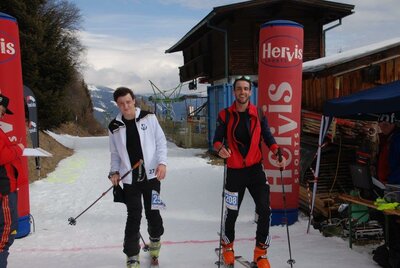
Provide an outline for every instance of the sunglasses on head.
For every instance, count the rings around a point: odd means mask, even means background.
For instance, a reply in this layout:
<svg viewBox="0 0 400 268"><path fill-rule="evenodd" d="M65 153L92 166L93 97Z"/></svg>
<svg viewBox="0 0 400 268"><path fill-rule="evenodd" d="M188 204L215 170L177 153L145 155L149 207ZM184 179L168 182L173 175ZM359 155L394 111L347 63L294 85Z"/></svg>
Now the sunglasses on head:
<svg viewBox="0 0 400 268"><path fill-rule="evenodd" d="M237 76L236 78L235 76L235 81L242 80L246 81L251 82L251 80L250 76Z"/></svg>

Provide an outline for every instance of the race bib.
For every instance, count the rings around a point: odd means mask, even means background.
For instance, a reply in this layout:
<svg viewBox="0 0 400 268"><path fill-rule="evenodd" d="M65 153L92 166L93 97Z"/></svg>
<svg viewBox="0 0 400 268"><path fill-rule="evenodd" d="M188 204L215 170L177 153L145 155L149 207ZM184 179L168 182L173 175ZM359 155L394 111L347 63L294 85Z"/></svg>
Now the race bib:
<svg viewBox="0 0 400 268"><path fill-rule="evenodd" d="M226 207L232 210L238 210L238 202L239 204L238 197L238 192L232 192L225 190L225 203Z"/></svg>
<svg viewBox="0 0 400 268"><path fill-rule="evenodd" d="M166 209L166 206L164 202L162 201L158 192L154 190L152 190L152 196L151 209L154 210Z"/></svg>

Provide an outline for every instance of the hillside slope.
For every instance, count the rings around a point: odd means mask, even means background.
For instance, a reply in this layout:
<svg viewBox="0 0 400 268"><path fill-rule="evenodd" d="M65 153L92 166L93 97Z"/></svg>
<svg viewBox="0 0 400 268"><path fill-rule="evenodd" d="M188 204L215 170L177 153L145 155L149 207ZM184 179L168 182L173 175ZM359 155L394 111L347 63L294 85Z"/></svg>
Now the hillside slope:
<svg viewBox="0 0 400 268"><path fill-rule="evenodd" d="M64 146L43 131L40 131L39 136L39 147L53 154L53 157L40 158L40 170L36 170L36 165L34 157L29 157L28 161L29 181L32 182L46 177L50 173L54 171L60 161L72 155L73 154L73 150ZM59 134L68 134L74 136L86 137L91 136L87 131L73 123L67 123L56 129L52 131ZM27 140L27 147L32 147L31 142L29 137ZM103 133L106 135L106 132Z"/></svg>

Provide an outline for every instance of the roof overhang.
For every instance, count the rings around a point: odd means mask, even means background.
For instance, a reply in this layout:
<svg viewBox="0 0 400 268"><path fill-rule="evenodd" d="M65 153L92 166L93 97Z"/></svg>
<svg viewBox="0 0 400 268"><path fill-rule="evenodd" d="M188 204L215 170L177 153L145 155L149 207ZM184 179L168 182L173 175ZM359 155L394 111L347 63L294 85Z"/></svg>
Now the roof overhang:
<svg viewBox="0 0 400 268"><path fill-rule="evenodd" d="M353 14L354 5L320 0L267 0L263 1L257 0L251 0L253 1L248 1L216 7L186 34L175 44L164 52L167 53L171 53L181 51L195 40L199 38L212 29L208 27L208 23L214 25L221 21L232 13L237 11L250 10L255 10L279 4L289 5L293 7L297 7L299 6L317 10L322 10L326 11L322 15L316 14L322 16L322 22L324 25L347 16Z"/></svg>

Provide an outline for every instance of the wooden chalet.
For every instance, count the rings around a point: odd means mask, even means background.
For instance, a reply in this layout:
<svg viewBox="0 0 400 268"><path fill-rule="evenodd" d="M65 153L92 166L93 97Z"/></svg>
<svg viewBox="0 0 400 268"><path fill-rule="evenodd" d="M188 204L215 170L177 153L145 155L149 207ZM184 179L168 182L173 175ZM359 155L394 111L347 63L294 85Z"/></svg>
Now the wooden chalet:
<svg viewBox="0 0 400 268"><path fill-rule="evenodd" d="M324 33L323 26L337 20L336 26L340 25L342 18L353 13L354 5L318 0L254 0L239 3L216 7L173 46L165 51L169 53L183 51L184 65L179 68L180 82L187 82L201 77L200 81L212 84L228 82L229 77L240 75L252 75L257 76L258 68L258 54L260 26L267 21L284 19L294 21L304 26L304 62L325 56Z"/></svg>

